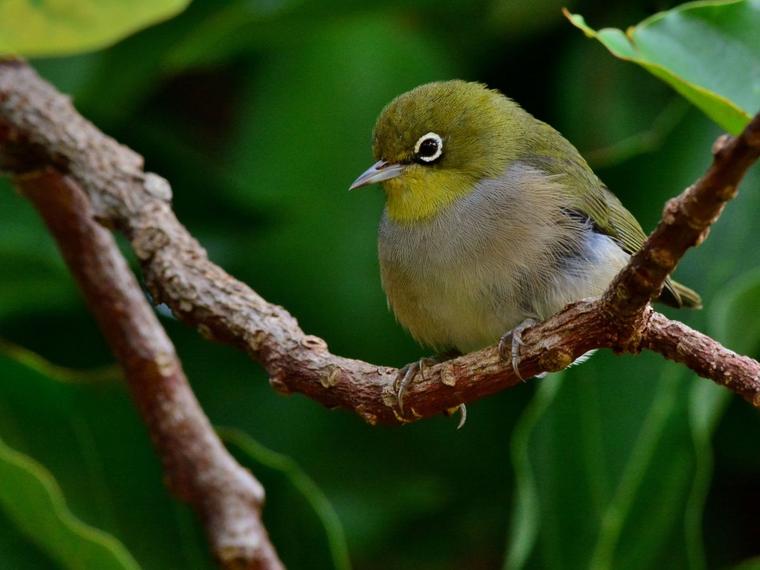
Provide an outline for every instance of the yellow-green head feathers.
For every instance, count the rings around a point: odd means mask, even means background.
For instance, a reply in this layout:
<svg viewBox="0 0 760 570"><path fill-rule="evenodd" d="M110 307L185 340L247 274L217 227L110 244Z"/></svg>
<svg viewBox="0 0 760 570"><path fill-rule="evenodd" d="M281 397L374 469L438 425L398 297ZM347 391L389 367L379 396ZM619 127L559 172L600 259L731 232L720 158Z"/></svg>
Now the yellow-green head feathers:
<svg viewBox="0 0 760 570"><path fill-rule="evenodd" d="M481 84L456 80L425 84L399 96L384 108L376 123L373 136L373 152L379 164L404 165L399 174L385 178L375 176L371 181L382 181L387 197L388 215L397 222L413 222L429 218L457 198L471 191L478 181L501 175L509 162L520 156L531 117L516 104L497 91L489 89Z"/></svg>

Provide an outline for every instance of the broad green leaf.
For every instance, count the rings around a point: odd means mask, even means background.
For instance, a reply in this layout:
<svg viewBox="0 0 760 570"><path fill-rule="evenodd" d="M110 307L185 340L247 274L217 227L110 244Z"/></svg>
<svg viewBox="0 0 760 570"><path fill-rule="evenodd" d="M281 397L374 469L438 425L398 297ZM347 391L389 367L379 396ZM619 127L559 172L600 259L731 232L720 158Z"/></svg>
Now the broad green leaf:
<svg viewBox="0 0 760 570"><path fill-rule="evenodd" d="M139 570L138 564L120 541L110 535L84 523L71 513L67 506L60 488L48 470L32 459L12 449L0 439L0 507L7 515L24 533L29 540L37 544L64 567L74 570L85 568L96 568L106 570Z"/></svg>
<svg viewBox="0 0 760 570"><path fill-rule="evenodd" d="M61 568L58 564L24 535L0 507L0 567L16 570L43 570L49 568Z"/></svg>
<svg viewBox="0 0 760 570"><path fill-rule="evenodd" d="M66 55L98 49L112 44L145 27L173 16L185 8L190 0L132 0L128 2L120 0L6 0L0 3L0 54L18 54L26 56L51 56Z"/></svg>
<svg viewBox="0 0 760 570"><path fill-rule="evenodd" d="M329 549L331 566L336 570L350 570L351 566L344 531L337 513L324 493L293 459L268 449L240 430L229 428L219 428L218 430L225 443L230 444L239 449L246 463L252 463L252 468L260 477L261 467L273 470L284 476L293 488L298 491L310 506L324 528L325 536ZM308 555L308 562L314 567L319 567L319 553L311 549ZM294 521L289 516L290 524L302 524L302 521Z"/></svg>
<svg viewBox="0 0 760 570"><path fill-rule="evenodd" d="M597 39L616 57L637 63L659 78L671 85L675 90L698 107L723 128L734 134L738 133L755 113L760 111L760 6L760 0L710 0L689 3L651 17L624 32L618 29L607 28L597 31L588 26L582 16L566 13L571 22L588 36Z"/></svg>

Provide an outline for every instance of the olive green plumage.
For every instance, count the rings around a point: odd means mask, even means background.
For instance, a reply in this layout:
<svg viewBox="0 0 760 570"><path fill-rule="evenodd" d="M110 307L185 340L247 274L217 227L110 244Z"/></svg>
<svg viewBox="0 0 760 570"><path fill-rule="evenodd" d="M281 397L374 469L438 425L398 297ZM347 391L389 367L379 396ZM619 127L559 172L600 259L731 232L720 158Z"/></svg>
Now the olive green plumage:
<svg viewBox="0 0 760 570"><path fill-rule="evenodd" d="M536 119L507 97L478 83L453 81L425 84L396 98L383 109L374 129L373 152L378 162L355 182L352 188L381 181L388 200L379 231L379 249L383 284L390 304L400 322L419 340L434 347L467 350L497 341L500 335L527 318L545 318L569 302L601 293L632 252L639 248L647 237L634 217L600 181L571 143L550 126ZM674 306L699 307L698 294L669 280L659 300Z"/></svg>

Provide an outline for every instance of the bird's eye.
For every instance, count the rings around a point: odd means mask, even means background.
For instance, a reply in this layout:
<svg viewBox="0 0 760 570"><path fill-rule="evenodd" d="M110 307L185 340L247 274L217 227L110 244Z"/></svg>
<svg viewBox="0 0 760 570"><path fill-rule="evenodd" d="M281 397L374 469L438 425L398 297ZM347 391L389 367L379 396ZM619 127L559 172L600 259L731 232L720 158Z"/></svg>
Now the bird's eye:
<svg viewBox="0 0 760 570"><path fill-rule="evenodd" d="M415 159L426 163L431 163L437 160L443 153L443 140L439 135L433 132L429 132L418 139L415 145L414 151Z"/></svg>

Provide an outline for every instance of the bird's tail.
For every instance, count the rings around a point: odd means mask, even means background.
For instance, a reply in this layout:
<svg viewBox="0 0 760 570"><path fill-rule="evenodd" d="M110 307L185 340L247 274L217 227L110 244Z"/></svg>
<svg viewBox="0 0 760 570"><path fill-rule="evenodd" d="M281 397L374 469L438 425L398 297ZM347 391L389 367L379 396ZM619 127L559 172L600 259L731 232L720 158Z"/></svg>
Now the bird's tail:
<svg viewBox="0 0 760 570"><path fill-rule="evenodd" d="M700 295L693 290L677 282L668 279L659 299L666 304L677 308L686 307L684 308L702 309L702 301Z"/></svg>

